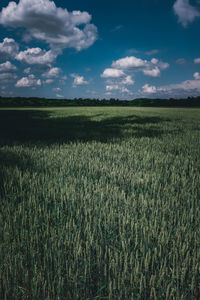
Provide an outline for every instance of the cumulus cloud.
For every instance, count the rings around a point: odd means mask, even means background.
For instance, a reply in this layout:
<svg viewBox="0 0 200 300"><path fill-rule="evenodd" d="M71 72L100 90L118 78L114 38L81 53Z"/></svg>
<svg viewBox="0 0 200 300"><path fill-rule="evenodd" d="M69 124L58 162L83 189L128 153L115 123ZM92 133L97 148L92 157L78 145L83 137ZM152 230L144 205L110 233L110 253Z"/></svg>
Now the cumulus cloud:
<svg viewBox="0 0 200 300"><path fill-rule="evenodd" d="M27 77L24 77L17 81L17 84L16 82L15 87L19 88L32 87L37 87L42 85L41 81L40 79L36 79L34 75L32 74Z"/></svg>
<svg viewBox="0 0 200 300"><path fill-rule="evenodd" d="M46 79L46 80L42 82L45 84L51 84L55 81L52 79Z"/></svg>
<svg viewBox="0 0 200 300"><path fill-rule="evenodd" d="M126 86L128 85L132 85L136 82L132 78L128 73L142 72L144 75L154 77L159 77L161 73L161 70L166 70L170 65L166 62L161 61L153 57L151 60L142 59L134 56L127 56L112 62L111 68L106 68L100 77L107 78L106 83L107 83L106 88L107 93L112 93L110 92L117 91L123 93L127 93L132 96L132 91L128 90ZM153 93L156 91L156 87L152 87L147 84L143 87L143 93Z"/></svg>
<svg viewBox="0 0 200 300"><path fill-rule="evenodd" d="M161 70L163 70L168 69L170 65L168 64L170 63L160 61L159 60L157 64L158 66ZM151 61L152 63L152 60Z"/></svg>
<svg viewBox="0 0 200 300"><path fill-rule="evenodd" d="M157 90L155 86L150 86L149 84L145 84L142 88L144 93L147 94L151 94L156 92Z"/></svg>
<svg viewBox="0 0 200 300"><path fill-rule="evenodd" d="M17 70L16 66L15 66L8 61L7 61L4 63L0 64L0 72L7 72L16 71Z"/></svg>
<svg viewBox="0 0 200 300"><path fill-rule="evenodd" d="M125 75L123 71L118 69L112 68L109 68L105 69L103 73L102 72L101 77L106 78L117 78L121 77Z"/></svg>
<svg viewBox="0 0 200 300"><path fill-rule="evenodd" d="M195 72L193 75L193 77L197 80L199 80L200 78L200 73L199 72Z"/></svg>
<svg viewBox="0 0 200 300"><path fill-rule="evenodd" d="M165 62L159 61L158 59L154 58L153 57L150 61L141 59L134 56L128 56L124 58L122 58L112 62L112 66L113 68L117 68L119 70L137 72L142 71L144 74L149 76L156 77L160 76L160 70L163 70L168 68L169 66L169 64Z"/></svg>
<svg viewBox="0 0 200 300"><path fill-rule="evenodd" d="M133 85L134 83L134 81L130 75L127 76L123 79L121 83L125 85Z"/></svg>
<svg viewBox="0 0 200 300"><path fill-rule="evenodd" d="M2 60L10 57L12 58L13 56L13 58L17 55L19 48L18 44L16 43L14 39L10 38L4 38L2 43L0 43L0 59Z"/></svg>
<svg viewBox="0 0 200 300"><path fill-rule="evenodd" d="M106 88L107 91L118 90L120 89L119 85L107 85Z"/></svg>
<svg viewBox="0 0 200 300"><path fill-rule="evenodd" d="M58 87L56 88L51 89L56 92L62 91L60 90L62 89Z"/></svg>
<svg viewBox="0 0 200 300"><path fill-rule="evenodd" d="M130 90L125 87L122 87L121 90L122 93L126 93L130 95L134 94L130 91Z"/></svg>
<svg viewBox="0 0 200 300"><path fill-rule="evenodd" d="M74 79L73 83L73 87L75 87L79 85L86 85L90 83L84 79L84 76L80 76L76 74L71 74L71 77L75 78Z"/></svg>
<svg viewBox="0 0 200 300"><path fill-rule="evenodd" d="M132 93L130 90L123 86L117 85L119 84L115 84L113 85L107 85L106 87L106 91L109 92L118 90L119 91L122 93L126 93L131 95Z"/></svg>
<svg viewBox="0 0 200 300"><path fill-rule="evenodd" d="M196 64L200 64L200 58L196 58L195 60L194 58L194 63Z"/></svg>
<svg viewBox="0 0 200 300"><path fill-rule="evenodd" d="M189 0L176 0L176 1L173 6L174 11L175 13L178 17L179 22L184 26L182 27L187 27L188 23L190 23L194 21L197 17L200 17L200 11L195 7L191 5Z"/></svg>
<svg viewBox="0 0 200 300"><path fill-rule="evenodd" d="M56 67L53 67L51 68L47 71L45 73L44 72L42 76L48 78L58 78L61 71L61 69Z"/></svg>
<svg viewBox="0 0 200 300"><path fill-rule="evenodd" d="M143 67L147 64L147 60L143 60L134 56L127 56L127 57L120 59L117 60L112 63L112 67L115 68L127 70L128 69L134 69L139 67Z"/></svg>
<svg viewBox="0 0 200 300"><path fill-rule="evenodd" d="M13 81L11 80L17 79L17 75L12 73L0 73L0 80L2 80L4 82Z"/></svg>
<svg viewBox="0 0 200 300"><path fill-rule="evenodd" d="M23 70L25 71L22 71L26 74L30 74L31 70L31 68L29 67Z"/></svg>
<svg viewBox="0 0 200 300"><path fill-rule="evenodd" d="M200 91L200 74L197 72L193 75L195 79L183 81L183 82L176 84L172 84L164 86L157 87L153 86L148 85L150 84L145 84L142 88L142 92L145 94L156 94L160 96L161 95L172 96L176 95L183 96L183 95L188 96L192 94L195 95L199 95Z"/></svg>
<svg viewBox="0 0 200 300"><path fill-rule="evenodd" d="M155 67L155 68L148 70L148 69L143 71L144 74L152 77L156 77L160 76L160 71L158 67Z"/></svg>
<svg viewBox="0 0 200 300"><path fill-rule="evenodd" d="M91 15L87 12L76 11L68 12L68 10L56 6L54 2L49 0L21 0L17 3L13 1L9 3L7 7L3 8L0 14L0 24L14 28L24 28L28 31L26 37L33 38L43 41L51 45L51 47L62 49L67 48L74 48L79 51L92 45L97 40L97 30L96 26L90 23L91 19Z"/></svg>
<svg viewBox="0 0 200 300"><path fill-rule="evenodd" d="M24 51L19 52L16 56L16 59L19 61L30 65L35 64L47 64L51 63L56 60L57 54L55 53L51 50L47 51L37 47L38 48L30 48Z"/></svg>
<svg viewBox="0 0 200 300"><path fill-rule="evenodd" d="M134 81L130 75L126 75L123 71L122 74L120 71L122 70L115 69L109 68L111 69L106 69L101 76L102 77L109 78L105 81L109 84L107 86L106 84L106 89L107 93L114 91L117 91L121 93L126 93L130 95L133 93L128 89L127 90L126 85L133 85L134 83Z"/></svg>

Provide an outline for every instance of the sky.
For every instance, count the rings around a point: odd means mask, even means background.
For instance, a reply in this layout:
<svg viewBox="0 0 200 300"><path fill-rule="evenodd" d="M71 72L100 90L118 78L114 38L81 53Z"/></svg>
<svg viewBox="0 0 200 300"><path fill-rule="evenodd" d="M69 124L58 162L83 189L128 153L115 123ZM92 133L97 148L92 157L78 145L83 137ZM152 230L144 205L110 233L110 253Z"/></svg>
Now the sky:
<svg viewBox="0 0 200 300"><path fill-rule="evenodd" d="M1 0L0 5L0 96L13 97L39 97L63 99L86 98L106 99L115 98L126 100L142 97L155 98L183 98L200 95L200 0L137 0L133 1L127 0L77 0L69 1L59 0L55 1L45 0L27 0L11 1Z"/></svg>

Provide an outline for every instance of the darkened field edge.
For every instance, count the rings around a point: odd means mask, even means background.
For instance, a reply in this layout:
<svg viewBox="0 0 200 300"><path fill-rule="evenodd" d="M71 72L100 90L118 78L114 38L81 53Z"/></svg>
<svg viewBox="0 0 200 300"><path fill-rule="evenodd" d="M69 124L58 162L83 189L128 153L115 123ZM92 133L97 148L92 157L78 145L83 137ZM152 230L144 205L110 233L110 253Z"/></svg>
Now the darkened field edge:
<svg viewBox="0 0 200 300"><path fill-rule="evenodd" d="M50 107L71 106L127 106L150 107L200 107L200 96L198 97L189 97L186 99L172 99L174 98L166 99L158 99L140 98L129 101L127 100L121 100L112 98L108 100L104 99L101 100L97 99L91 99L87 98L85 99L81 98L69 99L58 99L32 98L24 98L20 97L6 98L0 97L0 107L45 107L52 106Z"/></svg>
<svg viewBox="0 0 200 300"><path fill-rule="evenodd" d="M48 111L34 110L2 110L0 113L0 145L10 145L17 142L23 143L38 142L45 145L53 143L63 143L80 141L82 142L95 141L108 142L112 140L131 137L158 137L163 134L163 130L160 129L158 125L169 120L168 119L155 116L144 116L144 117L133 115L122 117L119 116L110 118L102 119L98 121L92 119L92 117L81 115L61 117L55 117L51 118L52 112ZM123 131L131 127L129 126L133 126L132 131ZM141 126L147 124L149 125L148 128L144 126Z"/></svg>

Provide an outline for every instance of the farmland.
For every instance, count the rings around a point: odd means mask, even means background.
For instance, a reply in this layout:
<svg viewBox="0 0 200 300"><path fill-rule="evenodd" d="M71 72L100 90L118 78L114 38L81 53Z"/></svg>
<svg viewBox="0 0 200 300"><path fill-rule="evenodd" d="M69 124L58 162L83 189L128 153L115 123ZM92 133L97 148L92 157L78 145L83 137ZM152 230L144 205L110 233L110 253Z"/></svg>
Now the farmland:
<svg viewBox="0 0 200 300"><path fill-rule="evenodd" d="M0 174L1 220L1 299L71 299L75 300L104 299L114 300L119 299L157 299L184 300L200 298L200 163L199 151L200 147L200 109L166 108L103 107L70 107L66 108L5 108L0 110Z"/></svg>

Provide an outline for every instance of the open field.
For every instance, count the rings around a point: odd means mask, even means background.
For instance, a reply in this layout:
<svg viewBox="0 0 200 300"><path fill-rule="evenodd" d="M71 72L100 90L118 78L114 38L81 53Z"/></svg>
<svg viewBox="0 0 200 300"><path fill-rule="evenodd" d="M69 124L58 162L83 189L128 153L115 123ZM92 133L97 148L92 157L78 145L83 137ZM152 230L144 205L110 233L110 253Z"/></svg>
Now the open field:
<svg viewBox="0 0 200 300"><path fill-rule="evenodd" d="M94 108L77 107L73 108L0 109L0 148L1 248L1 299L48 299L87 300L91 299L128 300L164 299L179 300L200 299L200 152L200 109L137 108L127 107Z"/></svg>

